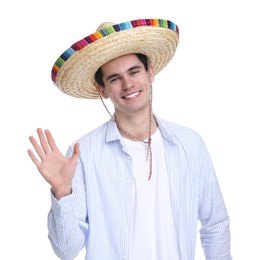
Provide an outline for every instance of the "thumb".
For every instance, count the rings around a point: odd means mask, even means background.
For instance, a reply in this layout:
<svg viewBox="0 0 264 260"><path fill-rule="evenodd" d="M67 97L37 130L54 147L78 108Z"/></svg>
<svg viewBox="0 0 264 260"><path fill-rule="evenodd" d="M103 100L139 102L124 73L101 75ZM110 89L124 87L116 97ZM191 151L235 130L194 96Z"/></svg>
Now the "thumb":
<svg viewBox="0 0 264 260"><path fill-rule="evenodd" d="M71 160L73 161L77 161L78 159L80 154L79 143L76 143L74 146L73 154L72 155Z"/></svg>

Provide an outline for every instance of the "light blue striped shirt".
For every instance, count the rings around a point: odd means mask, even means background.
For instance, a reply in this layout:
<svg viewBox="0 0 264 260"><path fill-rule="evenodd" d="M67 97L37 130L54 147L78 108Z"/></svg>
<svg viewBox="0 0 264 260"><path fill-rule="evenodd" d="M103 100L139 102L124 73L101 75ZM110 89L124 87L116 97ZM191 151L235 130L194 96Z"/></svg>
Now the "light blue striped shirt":
<svg viewBox="0 0 264 260"><path fill-rule="evenodd" d="M86 248L86 260L121 260L128 259L129 253L130 224L132 214L131 210L133 177L132 172L131 159L125 149L119 132L112 119L78 140L81 152L73 183L73 190L72 194L57 201L51 194L51 210L48 217L49 238L55 253L63 260L73 260L83 248ZM195 131L161 119L156 117L164 142L164 150L170 186L170 192L175 228L179 240L180 260L193 260L195 256L195 249L197 226L197 219L201 222L200 236L206 260L231 260L230 243L229 218L209 154L201 137ZM73 144L67 152L67 156L71 155Z"/></svg>

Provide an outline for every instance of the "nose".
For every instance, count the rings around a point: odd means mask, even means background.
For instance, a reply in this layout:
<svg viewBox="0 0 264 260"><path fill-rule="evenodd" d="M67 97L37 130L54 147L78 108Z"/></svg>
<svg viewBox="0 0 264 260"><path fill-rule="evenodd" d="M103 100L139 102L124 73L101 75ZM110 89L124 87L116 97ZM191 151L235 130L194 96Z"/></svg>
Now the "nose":
<svg viewBox="0 0 264 260"><path fill-rule="evenodd" d="M122 87L123 85L123 90L127 90L133 87L134 85L133 80L130 78L132 77L126 76L123 77L123 82Z"/></svg>

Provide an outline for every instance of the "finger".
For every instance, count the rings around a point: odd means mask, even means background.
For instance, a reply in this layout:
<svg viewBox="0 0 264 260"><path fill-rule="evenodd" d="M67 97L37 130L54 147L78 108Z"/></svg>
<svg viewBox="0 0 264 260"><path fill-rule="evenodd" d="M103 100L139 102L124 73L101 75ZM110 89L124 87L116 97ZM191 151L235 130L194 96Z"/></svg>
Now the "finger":
<svg viewBox="0 0 264 260"><path fill-rule="evenodd" d="M76 161L79 157L80 153L79 147L79 143L76 143L74 146L73 154L72 155L71 159L72 161Z"/></svg>
<svg viewBox="0 0 264 260"><path fill-rule="evenodd" d="M50 148L49 144L41 128L38 128L37 131L39 138L41 146L45 154L49 153L51 149Z"/></svg>
<svg viewBox="0 0 264 260"><path fill-rule="evenodd" d="M58 151L59 150L55 142L51 133L47 128L45 131L45 134L49 145L52 151L56 151L54 150Z"/></svg>
<svg viewBox="0 0 264 260"><path fill-rule="evenodd" d="M32 150L30 149L27 150L29 156L33 162L38 168L40 164L40 162L34 154Z"/></svg>
<svg viewBox="0 0 264 260"><path fill-rule="evenodd" d="M39 155L40 159L43 159L45 155L45 154L42 148L38 143L34 137L32 136L30 136L29 139L34 148L38 155Z"/></svg>

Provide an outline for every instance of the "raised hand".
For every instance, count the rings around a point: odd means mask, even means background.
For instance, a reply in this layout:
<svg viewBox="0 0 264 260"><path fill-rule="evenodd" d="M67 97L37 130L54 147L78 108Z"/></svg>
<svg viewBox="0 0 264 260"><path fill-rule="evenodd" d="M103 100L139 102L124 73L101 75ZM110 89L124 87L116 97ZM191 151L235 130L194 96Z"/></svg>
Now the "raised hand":
<svg viewBox="0 0 264 260"><path fill-rule="evenodd" d="M73 153L71 158L67 158L61 153L56 144L49 130L44 131L38 127L37 132L39 139L39 144L33 136L30 136L29 139L35 150L39 158L38 158L31 149L28 149L28 153L30 157L36 166L43 177L51 186L51 190L54 196L58 199L71 194L72 188L72 179L74 175L80 153L79 148L79 144L75 144Z"/></svg>

